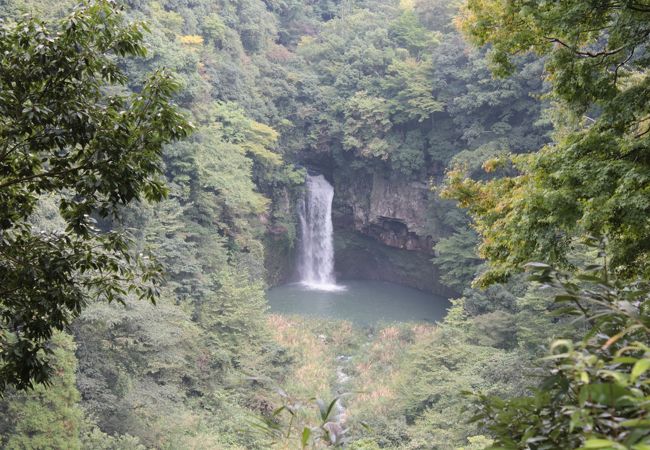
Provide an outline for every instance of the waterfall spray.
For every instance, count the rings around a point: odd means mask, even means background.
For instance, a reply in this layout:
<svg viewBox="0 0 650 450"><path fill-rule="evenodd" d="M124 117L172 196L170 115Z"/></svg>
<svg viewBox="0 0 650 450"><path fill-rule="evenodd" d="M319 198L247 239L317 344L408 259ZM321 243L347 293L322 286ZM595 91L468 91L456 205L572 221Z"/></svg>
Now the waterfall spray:
<svg viewBox="0 0 650 450"><path fill-rule="evenodd" d="M299 212L301 235L298 264L298 273L302 284L311 289L326 290L341 290L341 286L336 285L334 273L333 228L331 216L332 201L334 192L333 188L323 175L313 176L307 174L306 185L306 194L299 204Z"/></svg>

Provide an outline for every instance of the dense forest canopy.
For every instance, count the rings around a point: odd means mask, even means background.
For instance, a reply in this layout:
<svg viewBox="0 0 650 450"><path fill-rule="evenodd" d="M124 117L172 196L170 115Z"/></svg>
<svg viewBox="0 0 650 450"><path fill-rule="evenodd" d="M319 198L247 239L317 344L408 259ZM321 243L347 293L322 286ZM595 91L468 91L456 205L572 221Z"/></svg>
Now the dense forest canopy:
<svg viewBox="0 0 650 450"><path fill-rule="evenodd" d="M477 449L650 449L648 263L650 219L648 183L649 107L647 42L650 37L650 5L645 2L559 2L404 0L162 0L94 1L10 0L0 4L0 275L0 448L181 449L325 448ZM415 273L421 257L436 267L437 283L455 296L442 323L387 323L361 327L350 322L269 314L264 291L280 281L298 243L297 205L309 170L323 172L334 184L337 215L347 212L336 196L369 208L357 186L382 184L384 195L408 192L411 186L426 186L420 226L430 248L402 252L396 267Z"/></svg>

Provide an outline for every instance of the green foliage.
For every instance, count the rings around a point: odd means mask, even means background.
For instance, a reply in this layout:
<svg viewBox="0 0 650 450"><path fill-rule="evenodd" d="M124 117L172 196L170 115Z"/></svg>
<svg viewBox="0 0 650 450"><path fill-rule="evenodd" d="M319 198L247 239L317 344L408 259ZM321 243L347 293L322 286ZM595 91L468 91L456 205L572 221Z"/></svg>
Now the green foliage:
<svg viewBox="0 0 650 450"><path fill-rule="evenodd" d="M644 54L650 22L644 4L602 5L596 10L585 2L562 2L531 8L518 2L468 1L459 24L476 44L492 44L491 56L498 74L513 73L512 55L532 50L546 57L545 67L553 98L557 100L555 115L558 126L554 143L534 154L486 162L484 168L489 172L512 161L517 173L478 182L469 178L466 169L459 168L449 172L447 194L468 209L482 238L480 253L491 265L477 282L484 285L506 279L532 258L570 268L579 237L588 244L604 237L604 248L611 257L607 267L591 266L574 277L557 273L544 263L528 264L537 274L534 278L558 292L556 315L582 317L589 329L582 340L573 337L557 341L551 345L550 373L532 395L505 399L480 394L478 421L496 435L495 448L645 448L648 444L647 417L647 383L643 381L648 339L647 286L638 277L647 278L647 202L641 198L647 190L648 168L645 159L637 157L648 147L646 120L648 113L647 96L640 95L648 81L648 61ZM534 333L525 332L532 344Z"/></svg>
<svg viewBox="0 0 650 450"><path fill-rule="evenodd" d="M547 359L551 365L547 376L532 396L503 399L482 394L477 396L480 403L475 419L489 428L496 438L493 448L519 449L590 448L642 449L650 443L650 424L647 405L648 391L647 371L650 367L649 348L650 319L648 312L650 290L644 282L628 284L611 277L604 267L594 266L575 276L555 272L547 265L536 263L529 266L535 271L534 279L560 292L555 297L555 302L562 305L561 314L583 316L590 326L590 330L582 340L560 339L552 344Z"/></svg>
<svg viewBox="0 0 650 450"><path fill-rule="evenodd" d="M264 448L258 437L240 430L249 413L265 411L271 399L267 389L250 378L276 376L285 369L275 360L281 352L266 336L262 234L269 219L269 201L259 188L273 186L279 191L303 182L303 172L283 163L276 130L267 124L282 121L270 97L287 93L281 78L287 69L280 64L270 64L263 53L253 66L243 45L263 51L274 24L262 3L255 0L236 8L213 2L195 2L191 7L173 2L129 2L132 10L112 9L104 24L121 23L120 17L146 18L152 32L141 35L137 26L97 31L96 27L78 26L77 35L107 46L110 32L117 42L127 42L132 32L140 60L116 58L108 47L104 68L120 76L105 84L101 74L80 71L78 75L96 80L96 98L87 98L90 113L107 111L102 137L127 135L135 141L163 143L153 126L168 119L167 113L176 111L163 87L183 86L176 99L198 126L190 140L154 148L152 143L138 160L129 158L134 152L125 153L119 161L108 161L122 170L119 181L151 184L153 188L135 195L124 190L124 200L111 207L106 218L100 217L104 191L97 191L97 204L88 203L88 214L99 220L89 232L95 242L103 236L130 233L135 236L127 253L134 259L149 249L161 266L154 266L157 275L164 271L165 280L155 279L160 295L156 307L133 301L137 291L124 290L124 308L93 302L74 323L80 361L78 380L84 407L97 422L85 425L80 437L84 448L255 448ZM75 193L64 192L36 198L40 201L27 213L35 231L63 230L67 226L54 203ZM58 15L62 7L14 1L2 5L3 15L14 17L20 8ZM145 130L115 128L107 121L121 109L126 111L122 124L137 116ZM71 112L85 91L66 85L59 92ZM85 65L84 56L92 56L92 47L68 63ZM101 249L88 264L102 264L105 251ZM159 193L156 206L138 202ZM172 83L161 67L173 69L177 83ZM123 276L130 276L125 263L115 262ZM127 177L131 168L142 176L134 181ZM149 98L152 109L150 117L142 110ZM290 220L273 210L271 220ZM123 105L111 106L108 99L123 99ZM74 180L83 188L86 171ZM24 71L41 63L33 57ZM160 74L147 84L148 72ZM63 165L66 155L55 153ZM259 34L257 26L268 29ZM107 166L100 159L98 168Z"/></svg>
<svg viewBox="0 0 650 450"><path fill-rule="evenodd" d="M224 38L225 40L227 27L220 16L216 13L212 13L212 14L205 18L204 25L203 29L205 34L218 45L224 44L223 43Z"/></svg>
<svg viewBox="0 0 650 450"><path fill-rule="evenodd" d="M645 4L632 2L620 6L604 5L595 12L590 4L577 1L546 5L542 8L530 8L518 2L478 2L469 1L462 20L463 29L478 44L492 44L494 58L501 71L511 72L511 54L532 50L546 57L546 75L557 103L556 113L558 128L554 142L533 155L512 157L518 175L480 183L466 179L461 168L450 173L448 194L469 209L483 238L481 255L492 262L492 269L481 278L484 283L501 280L518 270L523 263L533 260L565 265L575 236L589 235L606 238L612 268L620 275L633 279L648 276L647 217L649 213L647 195L650 173L644 153L649 146L647 119L650 108L646 92L648 84L648 59L644 53L650 26Z"/></svg>
<svg viewBox="0 0 650 450"><path fill-rule="evenodd" d="M339 403L342 396L336 397L329 402L319 398L313 398L306 402L291 397L280 388L279 393L282 400L282 405L272 413L271 417L262 423L254 425L272 438L274 444L286 448L298 448L305 449L310 448L339 447L347 442L345 435L348 430L340 420L340 414L338 414ZM282 421L284 415L288 417L288 421L285 426ZM315 414L309 409L316 409L317 413Z"/></svg>
<svg viewBox="0 0 650 450"><path fill-rule="evenodd" d="M355 150L361 156L388 159L390 148L383 138L392 125L389 119L389 107L383 98L369 97L366 92L361 91L355 94L348 102L345 107L345 122L343 128L344 132L343 147L348 150Z"/></svg>
<svg viewBox="0 0 650 450"><path fill-rule="evenodd" d="M267 307L263 287L259 281L250 280L245 273L234 269L225 268L217 276L217 283L219 290L205 302L199 313L199 323L207 330L214 341L214 345L227 343L230 348L235 349L242 359L246 358L246 345L254 347L268 338L265 332L265 313ZM244 360L238 364L247 364Z"/></svg>
<svg viewBox="0 0 650 450"><path fill-rule="evenodd" d="M467 403L459 400L460 392L474 388L484 389L496 394L504 395L517 393L523 384L522 374L516 368L517 355L489 346L474 345L464 341L462 336L455 329L441 331L432 338L413 348L409 353L410 362L406 363L399 388L400 397L403 405L406 421L415 425L410 435L414 448L424 448L428 445L443 448L451 448L462 443L466 437L477 433L478 429L467 425L457 426L463 422L464 412Z"/></svg>
<svg viewBox="0 0 650 450"><path fill-rule="evenodd" d="M174 39L178 35L183 31L184 21L183 17L179 14L173 11L166 11L159 2L154 1L149 4L152 17L154 19L162 25L163 29L170 33L170 38Z"/></svg>
<svg viewBox="0 0 650 450"><path fill-rule="evenodd" d="M8 389L0 401L0 445L4 449L55 449L60 448L81 449L80 432L84 415L79 405L80 396L75 384L76 359L74 351L76 347L71 336L55 331L50 342L51 348L51 365L53 372L50 386L38 385L33 390L25 392Z"/></svg>
<svg viewBox="0 0 650 450"><path fill-rule="evenodd" d="M492 81L483 54L471 51L448 26L441 34L439 22L451 23L455 6L421 2L401 8L391 3L376 2L371 5L353 5L350 10L325 24L316 39L305 38L298 47L297 54L305 59L306 65L302 69L310 83L307 103L298 110L305 115L303 126L307 138L304 144L311 153L327 151L333 155L339 171L350 171L350 161L368 171L392 171L414 178L437 171L461 150L475 150L489 144L507 150L530 151L543 143L546 125L540 122L540 103L528 94L542 89L538 79L534 81L541 64L527 60L519 61L526 73L514 82ZM422 20L436 8L442 16L427 21Z"/></svg>
<svg viewBox="0 0 650 450"><path fill-rule="evenodd" d="M424 28L418 18L417 12L411 9L407 9L401 13L393 23L391 23L389 30L389 35L396 43L401 48L408 49L414 56L419 57L423 55L423 53L432 51L436 43L436 35Z"/></svg>
<svg viewBox="0 0 650 450"><path fill-rule="evenodd" d="M144 55L141 24L125 24L119 8L107 0L83 5L54 27L36 19L24 18L14 24L2 24L0 30L1 75L0 84L0 201L4 206L0 215L1 244L0 277L3 281L0 304L0 391L10 385L22 389L48 381L51 370L47 343L55 330L63 330L78 316L90 297L120 301L128 290L152 300L157 296L152 283L159 274L156 265L132 253L128 237L124 233L100 231L92 215L119 220L120 207L138 199L159 200L167 193L161 178L161 149L164 144L187 134L189 126L169 100L178 87L168 73L156 72L144 85L138 95L127 96L108 93L126 82L126 77L118 65L118 57ZM28 219L35 212L39 196L59 193L59 211L65 222L65 230L35 230Z"/></svg>
<svg viewBox="0 0 650 450"><path fill-rule="evenodd" d="M647 67L646 57L633 58L635 51L643 47L650 33L647 6L642 2L631 2L620 6L607 4L595 11L592 5L576 1L545 5L541 8L531 8L516 2L468 1L460 23L464 31L476 44L483 45L489 43L493 45L492 58L500 73L507 73L512 69L511 55L532 50L541 55L548 55L547 67L556 93L582 114L596 102L603 106L613 100L630 86L625 86L624 80ZM636 116L637 111L632 110L628 116ZM645 103L644 99L634 104Z"/></svg>
<svg viewBox="0 0 650 450"><path fill-rule="evenodd" d="M468 445L462 447L457 450L483 450L493 444L493 440L485 436L481 435L468 437Z"/></svg>
<svg viewBox="0 0 650 450"><path fill-rule="evenodd" d="M112 435L132 436L148 448L263 448L259 436L252 432L243 432L241 428L253 410L258 413L268 407L271 396L258 382L250 380L272 375L272 360L276 355L272 345L247 332L264 333L265 325L258 323L246 329L246 318L233 317L237 312L234 303L213 325L204 318L200 324L192 320L192 309L174 304L167 291L155 307L143 302L131 301L124 307L99 303L90 306L78 322L75 332L83 346L79 348L80 367L77 384L84 397L83 406L96 421L101 430ZM261 316L261 310L251 310L255 304L250 303L246 312ZM101 441L101 435L94 431L86 438ZM246 300L239 297L240 307L246 308ZM220 295L233 294L225 286ZM228 329L239 330L229 337Z"/></svg>
<svg viewBox="0 0 650 450"><path fill-rule="evenodd" d="M21 217L35 231L63 229L75 213L94 241L128 230L136 236L130 247L109 247L131 257L150 248L165 274L157 306L135 301L136 291L127 293L124 307L94 301L74 323L79 361L77 384L90 419L78 417L74 433L59 448L270 448L272 440L284 447L325 446L338 441L344 428L348 448L482 448L490 444L486 429L465 422L470 401L459 392L479 388L488 396L524 396L528 375L542 372L534 358L557 336L576 341L586 324L569 324L562 306L518 280L479 291L464 288L481 266L467 219L448 203L434 199L427 218L437 235L449 234L436 244L436 261L445 282L463 294L440 327L406 324L358 330L345 323L310 323L265 315L263 260L289 258L295 234L292 200L305 175L298 165L312 163L333 169L340 181L376 174L435 182L452 158L484 181L495 177L476 173L485 160L511 152L524 154L545 144L548 122L534 93L541 91L541 61L521 56L511 61L518 70L510 80L492 80L484 52L470 49L452 27L457 2L368 0L348 2L322 1L131 0L126 15L149 21L151 32L141 37L137 28L124 28L138 41L132 52L148 47L147 55L136 61L109 56L105 69L122 75L105 90L101 74L79 71L82 77L96 78L96 90L88 95L113 112L138 107L148 73L168 66L183 89L175 98L197 125L192 137L143 155L147 160L119 159L120 180L138 169L143 176L113 204L98 177L97 198L89 196L85 213L97 217L105 206L107 214L92 230L71 192L52 186L34 193ZM567 190L549 181L529 199L525 191L538 181L533 175L516 187L506 181L493 191L471 191L493 208L485 213L502 229L491 237L498 250L481 256L498 260L506 250L525 255L551 248L559 254L570 240L550 231L537 241L536 227L576 214L584 205L565 202ZM550 177L571 181L574 174L591 178L593 190L621 178L629 167L626 162L592 167L586 155L587 143L605 156L608 148L596 136L575 147L576 154L538 160ZM637 361L616 364L599 353L595 360L578 344L561 356L566 378L579 365L595 384L612 382L599 365L623 374L626 393L645 388L645 372L630 382ZM332 398L342 391L360 391L346 400L346 425L332 435L333 409L328 402L301 402L271 393L278 382L304 397ZM591 211L613 216L618 200L640 225L646 217L642 190L635 197L598 197ZM21 9L60 16L62 2L13 0L0 7L9 18ZM417 280L429 257L404 251L393 257L394 266ZM20 74L36 87L43 74L35 48ZM84 90L66 85L51 95L61 97L71 112ZM498 175L524 175L534 155L516 167L486 163ZM519 430L518 417L510 407L494 410L500 425ZM252 414L267 418L273 436L259 434L246 425ZM583 430L604 412L597 404L585 415L568 416ZM344 369L352 376L344 388L337 382L338 355L352 355ZM628 93L632 116L643 109L642 83ZM35 418L50 411L46 394L29 404ZM25 418L0 433L3 439L24 438L12 430L35 425ZM527 215L505 203L510 199L544 207ZM548 396L541 401L543 417L556 417L556 399ZM626 66L620 69L621 90L643 79L643 73L622 76ZM631 171L627 193L643 185L643 171ZM627 120L622 107L608 116L604 108L595 120ZM128 129L133 140L162 139L150 130L139 134ZM567 120L557 134L570 143L573 120ZM86 172L77 172L72 189L86 189ZM69 155L55 149L50 164L65 164ZM630 234L629 245L642 248L644 234ZM620 357L645 361L642 347ZM81 27L101 43L107 33ZM67 393L73 388L72 366L65 372ZM100 136L127 137L108 126ZM72 51L69 64L88 64ZM35 158L33 170L52 170ZM131 201L156 197L156 206ZM630 145L630 160L644 150ZM107 99L120 97L124 103L113 107ZM553 12L558 22L574 16ZM58 202L70 211L61 218ZM391 255L381 246L380 259ZM87 148L74 148L82 158Z"/></svg>
<svg viewBox="0 0 650 450"><path fill-rule="evenodd" d="M479 389L493 396L508 397L526 394L530 377L541 373L535 358L543 354L544 348L554 337L576 336L581 330L567 320L551 316L549 312L556 308L543 293L525 286L521 281L514 281L508 286L493 286L484 292L466 289L463 298L455 301L443 323L431 328L422 325L385 327L376 331L377 337L352 355L358 369L354 373L355 385L360 391L358 403L355 396L350 399L349 411L353 420L366 422L370 430L353 434L354 438L370 438L384 448L424 449L428 448L455 449L466 446L469 438L486 431L479 426L467 423L473 400L463 396L462 392Z"/></svg>
<svg viewBox="0 0 650 450"><path fill-rule="evenodd" d="M443 238L437 242L433 249L436 251L436 257L432 260L434 264L438 266L442 273L440 279L444 284L457 290L461 290L468 286L474 278L483 261L477 256L476 249L478 242L478 238L475 232L467 228L458 231L449 237Z"/></svg>
<svg viewBox="0 0 650 450"><path fill-rule="evenodd" d="M147 448L140 444L137 438L130 436L111 436L103 432L96 427L93 427L84 434L82 436L82 448L86 448L96 450L144 450Z"/></svg>
<svg viewBox="0 0 650 450"><path fill-rule="evenodd" d="M432 68L422 64L414 58L394 61L387 69L387 76L383 81L387 102L390 106L394 122L398 124L405 124L415 120L421 123L430 118L434 113L444 111L444 104L432 97L431 88Z"/></svg>

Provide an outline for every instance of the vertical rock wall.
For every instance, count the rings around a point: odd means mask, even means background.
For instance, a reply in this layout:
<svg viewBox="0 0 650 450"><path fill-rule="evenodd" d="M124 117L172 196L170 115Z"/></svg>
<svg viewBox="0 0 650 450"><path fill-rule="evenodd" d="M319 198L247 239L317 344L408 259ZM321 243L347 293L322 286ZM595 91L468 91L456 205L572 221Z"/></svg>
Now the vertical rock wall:
<svg viewBox="0 0 650 450"><path fill-rule="evenodd" d="M395 248L432 254L432 246L442 235L444 231L433 211L433 195L427 182L405 180L398 177L390 177L376 173L335 178L335 202L336 214L334 219L339 228L354 230L362 234L373 238L387 246Z"/></svg>
<svg viewBox="0 0 650 450"><path fill-rule="evenodd" d="M452 291L440 283L436 266L431 262L434 257L433 247L436 241L448 231L440 222L433 193L427 182L408 180L398 177L389 177L380 173L360 173L352 174L334 176L335 193L333 217L335 229L335 266L338 278L383 280L394 282L433 292L440 295L455 295Z"/></svg>

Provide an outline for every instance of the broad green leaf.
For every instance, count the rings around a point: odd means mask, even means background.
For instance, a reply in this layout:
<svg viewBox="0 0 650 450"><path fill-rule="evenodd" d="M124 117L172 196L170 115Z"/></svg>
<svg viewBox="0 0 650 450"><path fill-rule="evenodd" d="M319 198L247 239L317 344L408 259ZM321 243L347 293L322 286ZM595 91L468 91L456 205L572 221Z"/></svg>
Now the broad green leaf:
<svg viewBox="0 0 650 450"><path fill-rule="evenodd" d="M614 441L611 441L607 439L596 439L592 438L587 440L581 449L599 449L612 448L617 449L621 448L624 449L625 447L619 444Z"/></svg>
<svg viewBox="0 0 650 450"><path fill-rule="evenodd" d="M630 377L632 382L636 381L636 380L650 368L650 358L646 358L640 360L635 363L632 369Z"/></svg>

